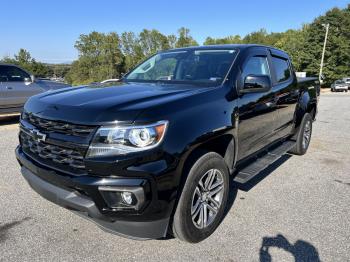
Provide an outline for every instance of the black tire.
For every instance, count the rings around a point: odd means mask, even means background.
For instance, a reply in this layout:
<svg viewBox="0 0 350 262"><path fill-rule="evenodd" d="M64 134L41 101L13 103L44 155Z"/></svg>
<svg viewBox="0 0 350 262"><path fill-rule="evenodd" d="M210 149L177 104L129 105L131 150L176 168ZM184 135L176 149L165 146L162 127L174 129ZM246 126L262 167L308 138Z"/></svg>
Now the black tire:
<svg viewBox="0 0 350 262"><path fill-rule="evenodd" d="M306 153L309 146L312 134L312 118L310 114L309 113L305 113L305 114L300 125L300 127L297 136L296 143L295 147L290 150L289 153L297 155L303 155Z"/></svg>
<svg viewBox="0 0 350 262"><path fill-rule="evenodd" d="M201 156L194 164L191 168L179 199L173 219L172 229L173 235L181 240L192 243L198 243L211 235L219 225L223 218L229 191L229 173L228 168L223 159L220 155L214 152L210 152ZM222 182L223 189L216 195L212 196L216 198L220 194L221 203L219 207L218 206L216 214L213 210L214 203L210 201L210 191L205 192L198 198L198 190L202 189L205 191L200 185L200 180L202 183L211 170L221 179L212 181L211 185L213 186ZM208 220L207 226L201 227L195 222L202 221L202 225L205 219L197 219L199 220L194 222L192 216L195 217L196 212L193 210L199 210L199 217L206 212ZM199 200L198 208L193 207L193 203L198 203ZM214 215L214 216L209 224L210 214ZM204 195L205 193L205 198L203 201ZM207 200L207 194L209 195Z"/></svg>

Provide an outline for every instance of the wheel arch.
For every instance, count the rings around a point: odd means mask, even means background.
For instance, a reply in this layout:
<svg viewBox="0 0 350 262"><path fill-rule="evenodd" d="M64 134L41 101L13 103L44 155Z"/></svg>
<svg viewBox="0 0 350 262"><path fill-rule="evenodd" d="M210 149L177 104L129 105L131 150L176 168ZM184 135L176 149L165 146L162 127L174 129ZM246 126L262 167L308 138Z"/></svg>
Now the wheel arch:
<svg viewBox="0 0 350 262"><path fill-rule="evenodd" d="M195 162L199 157L205 153L210 152L214 152L220 155L224 160L231 173L233 169L236 158L236 150L237 152L236 145L237 145L236 140L234 136L230 134L224 134L215 137L199 145L191 151L191 152L186 158L183 170L184 172L187 166L191 166L191 163Z"/></svg>
<svg viewBox="0 0 350 262"><path fill-rule="evenodd" d="M299 128L304 115L307 113L311 114L312 119L315 120L316 115L317 111L317 98L314 98L313 95L306 91L307 92L303 92L299 99L296 109L295 118L294 123L295 121L295 130L297 131Z"/></svg>
<svg viewBox="0 0 350 262"><path fill-rule="evenodd" d="M183 189L188 177L189 172L192 167L197 160L205 154L209 152L214 152L220 155L224 160L228 168L230 174L232 174L236 160L237 154L237 142L235 136L226 133L226 134L219 135L212 138L203 143L201 143L193 147L184 157L179 173L181 174L175 201L168 228L170 233L173 221L173 216L176 210L180 196L181 196Z"/></svg>
<svg viewBox="0 0 350 262"><path fill-rule="evenodd" d="M216 136L204 142L192 147L192 149L183 157L182 162L178 171L180 174L180 178L177 196L177 198L181 195L182 189L187 179L189 171L194 164L200 157L209 152L214 152L220 155L224 160L229 170L229 173L232 174L236 160L237 145L236 138L231 134L225 134Z"/></svg>

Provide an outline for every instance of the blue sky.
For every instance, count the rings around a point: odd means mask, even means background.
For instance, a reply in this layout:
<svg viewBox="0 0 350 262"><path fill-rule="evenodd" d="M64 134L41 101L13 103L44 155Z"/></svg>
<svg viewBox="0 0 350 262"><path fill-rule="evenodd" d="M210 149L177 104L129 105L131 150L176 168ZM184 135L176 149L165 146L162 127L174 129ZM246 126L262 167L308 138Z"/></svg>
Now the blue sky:
<svg viewBox="0 0 350 262"><path fill-rule="evenodd" d="M235 1L231 0L201 1L179 0L167 1L163 0L155 1L122 1L54 0L49 1L35 0L33 1L3 1L1 5L0 26L0 57L7 55L11 56L21 48L27 49L37 60L47 62L66 62L76 59L78 54L74 48L74 43L82 33L88 33L94 30L105 32L115 31L119 33L126 31L140 32L143 28L152 29L157 29L163 33L168 34L176 33L177 29L184 26L190 29L193 36L199 43L203 42L207 36L220 37L236 34L243 36L248 33L264 27L269 32L280 32L290 28L297 29L304 23L312 22L314 18L333 7L345 8L350 1L338 0L297 0L293 1L275 0L266 1L258 0Z"/></svg>

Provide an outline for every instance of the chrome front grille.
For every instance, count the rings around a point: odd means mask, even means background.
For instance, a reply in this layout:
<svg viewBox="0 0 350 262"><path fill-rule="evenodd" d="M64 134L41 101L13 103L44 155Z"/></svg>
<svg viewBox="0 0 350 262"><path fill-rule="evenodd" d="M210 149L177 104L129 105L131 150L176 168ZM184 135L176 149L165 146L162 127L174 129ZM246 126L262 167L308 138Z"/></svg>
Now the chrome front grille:
<svg viewBox="0 0 350 262"><path fill-rule="evenodd" d="M54 132L76 136L86 137L90 135L95 129L95 126L81 125L74 124L62 122L60 121L55 121L42 118L30 113L24 112L22 115L22 119L26 121L40 130L44 130L46 132Z"/></svg>
<svg viewBox="0 0 350 262"><path fill-rule="evenodd" d="M85 169L84 158L83 154L79 151L74 149L68 148L63 147L46 143L47 142L39 141L35 140L32 136L22 131L21 130L20 135L21 146L24 152L30 155L38 156L42 159L51 162L54 166L54 163L74 169L77 169L81 171Z"/></svg>

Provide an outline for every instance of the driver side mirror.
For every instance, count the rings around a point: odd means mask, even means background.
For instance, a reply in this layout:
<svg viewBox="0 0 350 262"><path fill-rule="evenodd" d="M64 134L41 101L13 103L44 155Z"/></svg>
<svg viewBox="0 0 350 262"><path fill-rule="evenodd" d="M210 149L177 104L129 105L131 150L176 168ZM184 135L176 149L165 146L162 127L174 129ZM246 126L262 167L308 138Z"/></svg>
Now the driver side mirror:
<svg viewBox="0 0 350 262"><path fill-rule="evenodd" d="M244 82L243 89L240 90L240 93L247 93L266 92L270 90L272 86L270 76L264 75L249 75L245 77Z"/></svg>
<svg viewBox="0 0 350 262"><path fill-rule="evenodd" d="M25 85L29 85L35 81L35 79L34 75L30 75L30 79L29 77L24 78L24 83Z"/></svg>

